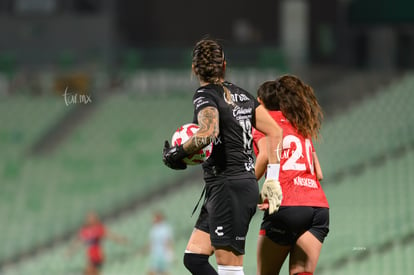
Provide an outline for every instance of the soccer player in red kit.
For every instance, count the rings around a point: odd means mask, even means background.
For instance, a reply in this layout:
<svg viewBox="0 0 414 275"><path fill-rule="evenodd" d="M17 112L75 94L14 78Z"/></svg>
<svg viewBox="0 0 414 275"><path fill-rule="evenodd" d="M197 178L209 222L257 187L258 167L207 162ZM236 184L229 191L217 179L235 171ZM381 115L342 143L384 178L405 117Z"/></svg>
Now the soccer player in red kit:
<svg viewBox="0 0 414 275"><path fill-rule="evenodd" d="M316 267L324 239L329 231L329 205L319 181L323 178L319 162L311 138L317 138L323 117L322 112L312 88L295 76L285 75L276 80L263 83L258 90L258 100L269 112L274 119L283 130L283 148L280 154L280 161L279 180L282 190L283 198L279 210L271 214L266 210L267 203L259 204L260 209L265 210L258 241L257 261L258 265L258 275L279 274L280 269L288 254L290 254L289 269L290 275L312 275ZM255 172L258 179L265 175L267 164L266 137L257 130L253 131L254 145L257 158L255 168Z"/></svg>
<svg viewBox="0 0 414 275"><path fill-rule="evenodd" d="M83 227L79 230L78 235L75 241L69 251L70 256L75 249L75 248L81 244L85 244L87 248L87 254L88 262L84 272L85 275L99 275L100 271L105 259L101 243L104 238L108 238L116 242L121 244L125 244L126 240L124 237L118 236L111 232L109 232L99 219L98 215L94 211L87 214L85 223Z"/></svg>

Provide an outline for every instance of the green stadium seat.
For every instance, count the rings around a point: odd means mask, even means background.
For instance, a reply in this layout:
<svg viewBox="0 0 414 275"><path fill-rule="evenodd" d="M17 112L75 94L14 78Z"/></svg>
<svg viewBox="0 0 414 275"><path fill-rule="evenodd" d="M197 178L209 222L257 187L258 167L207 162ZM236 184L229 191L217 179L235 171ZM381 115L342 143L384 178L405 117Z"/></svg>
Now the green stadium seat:
<svg viewBox="0 0 414 275"><path fill-rule="evenodd" d="M354 106L348 111L333 118L322 126L322 141L315 144L321 163L324 168L325 177L328 182L331 176L340 171L354 166L363 165L374 158L392 151L398 148L414 141L414 131L410 130L414 127L413 113L411 109L414 103L414 97L411 95L414 88L414 75L409 74L401 80L385 88L373 97Z"/></svg>
<svg viewBox="0 0 414 275"><path fill-rule="evenodd" d="M2 184L0 195L0 219L8 223L0 223L1 236L0 259L5 259L79 227L87 210L95 209L102 214L110 213L127 202L146 197L150 192L170 183L187 172L177 173L161 165L160 152L164 139L168 139L179 125L192 119L192 105L188 97L151 95L133 96L126 93L113 95L106 101L102 102L84 124L77 128L53 154L43 157L25 155L29 147L68 110L60 98L36 98L20 97L6 98L0 101L0 115L2 119L0 130L0 177ZM331 231L324 245L319 264L325 274L332 274L331 265L341 258L351 258L350 263L337 272L352 274L370 274L369 270L377 270L379 274L403 274L411 271L401 259L407 259L412 251L405 246L395 252L386 252L361 261L352 258L357 247L374 248L414 231L412 199L414 176L414 154L409 146L414 141L414 114L411 110L413 105L414 76L409 74L398 83L392 84L368 100L352 107L348 112L328 120L323 129L323 138L320 144L315 143L325 175L324 188L331 206ZM196 219L190 217L191 211L202 189L201 179L193 178L194 184L170 193L160 201L156 200L141 208L108 223L108 227L132 240L130 247L118 246L109 242L105 244L108 259L104 274L133 274L147 267L149 257L135 254L146 244L153 210L158 209L163 211L174 228L176 239L175 249L177 260L171 274L182 274L186 272L181 262L181 256ZM69 243L65 242L14 265L4 268L1 274L79 274L84 264L83 251L70 260L63 255ZM355 175L348 173L337 185L330 181L335 174L347 168L369 162L378 156L390 154L396 149L406 146L411 150L392 157L385 162L378 162L377 167L370 166ZM262 213L258 213L251 224L246 249L245 274L254 274L256 266L255 247ZM282 273L288 270L285 264Z"/></svg>

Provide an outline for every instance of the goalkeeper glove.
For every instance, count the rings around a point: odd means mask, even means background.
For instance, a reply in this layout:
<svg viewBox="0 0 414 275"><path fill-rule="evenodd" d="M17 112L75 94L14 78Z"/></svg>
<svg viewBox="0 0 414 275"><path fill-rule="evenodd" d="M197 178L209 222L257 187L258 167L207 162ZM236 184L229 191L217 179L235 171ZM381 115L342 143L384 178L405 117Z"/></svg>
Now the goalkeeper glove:
<svg viewBox="0 0 414 275"><path fill-rule="evenodd" d="M278 180L279 174L280 164L269 164L267 168L267 175L261 191L261 197L263 201L267 201L269 205L269 215L275 212L279 209L283 197L281 188L280 184Z"/></svg>
<svg viewBox="0 0 414 275"><path fill-rule="evenodd" d="M182 170L186 169L187 165L183 161L184 158L188 156L188 155L184 150L182 145L170 147L169 141L165 141L164 147L163 150L163 161L165 165L172 169L177 170Z"/></svg>

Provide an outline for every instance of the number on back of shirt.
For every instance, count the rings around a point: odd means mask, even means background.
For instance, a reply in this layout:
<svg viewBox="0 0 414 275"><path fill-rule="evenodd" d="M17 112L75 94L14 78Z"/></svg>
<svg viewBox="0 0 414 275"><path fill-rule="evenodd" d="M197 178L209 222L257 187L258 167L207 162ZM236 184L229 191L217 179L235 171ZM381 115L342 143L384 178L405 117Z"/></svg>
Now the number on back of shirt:
<svg viewBox="0 0 414 275"><path fill-rule="evenodd" d="M301 140L297 137L293 135L288 135L283 138L283 148L284 152L291 152L291 154L286 161L282 167L282 170L287 170L306 171L306 164L302 162L297 162L303 157L303 148ZM314 165L312 157L312 147L310 139L305 139L305 148L306 158L311 174L314 174Z"/></svg>
<svg viewBox="0 0 414 275"><path fill-rule="evenodd" d="M244 120L239 120L240 126L242 127L243 131L243 138L244 148L247 152L247 150L251 150L251 146L253 138L252 133L252 127L251 123L249 119L242 119Z"/></svg>

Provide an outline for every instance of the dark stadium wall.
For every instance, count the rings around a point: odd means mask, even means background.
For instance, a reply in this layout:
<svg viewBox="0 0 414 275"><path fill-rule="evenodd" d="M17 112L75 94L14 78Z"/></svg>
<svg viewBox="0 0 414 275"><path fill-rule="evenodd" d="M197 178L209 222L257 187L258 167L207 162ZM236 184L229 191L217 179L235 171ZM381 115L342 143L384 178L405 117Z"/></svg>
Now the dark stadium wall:
<svg viewBox="0 0 414 275"><path fill-rule="evenodd" d="M2 54L9 53L14 55L18 63L23 63L27 65L43 63L50 64L58 63L64 59L69 63L85 62L91 58L102 58L104 62L109 56L108 54L112 46L114 33L113 30L111 17L104 13L92 14L94 15L74 14L66 14L36 15L16 16L12 14L4 14L0 16L0 32L2 36L0 39L0 50Z"/></svg>
<svg viewBox="0 0 414 275"><path fill-rule="evenodd" d="M414 4L413 0L354 0L349 2L347 14L349 24L351 32L350 41L350 46L354 55L353 61L356 66L361 68L390 69L410 69L414 68Z"/></svg>
<svg viewBox="0 0 414 275"><path fill-rule="evenodd" d="M343 36L342 22L339 19L338 1L326 0L310 0L310 22L309 26L310 30L310 41L309 50L312 63L332 63L336 61L336 56L338 48L341 42L341 32Z"/></svg>
<svg viewBox="0 0 414 275"><path fill-rule="evenodd" d="M122 32L122 36L129 45L139 47L151 45L176 46L189 46L206 34L229 41L235 41L235 30L238 21L243 20L248 23L256 34L248 43L254 44L261 43L278 43L278 1L267 0L261 1L259 6L256 2L247 0L231 1L211 0L207 2L186 0L178 2L174 1L152 0L139 1L130 0L126 1L117 1L117 25Z"/></svg>
<svg viewBox="0 0 414 275"><path fill-rule="evenodd" d="M350 21L354 24L414 24L414 1L410 0L355 0L350 3L349 15Z"/></svg>
<svg viewBox="0 0 414 275"><path fill-rule="evenodd" d="M0 0L0 63L5 59L27 66L63 65L93 62L107 64L117 64L127 49L151 50L161 48L162 54L158 52L139 57L136 53L136 59L141 58L141 66L151 63L155 57L161 60L172 58L163 63L174 64L187 63L187 56L181 58L183 48L186 52L198 40L207 34L220 39L234 56L234 60L248 59L239 66L255 65L255 60L267 61L269 56L269 48L274 60L282 59L286 53L284 49L289 49L289 43L304 44L298 52L291 52L292 56L306 52L304 56L309 64L338 64L364 68L414 68L414 16L412 12L413 1L403 0L381 0L377 5L371 0L303 0L299 1L283 0L263 0L258 4L251 0L228 1L214 0L206 1L122 0L54 0L42 1L20 0ZM300 3L304 5L302 17L295 20L295 13L287 15L283 13L286 3ZM286 34L291 30L294 35L297 21L302 25L301 33L286 43ZM261 47L265 50L257 55L254 50ZM50 7L41 3L55 3ZM266 56L261 59L254 55ZM379 65L377 60L385 61Z"/></svg>

